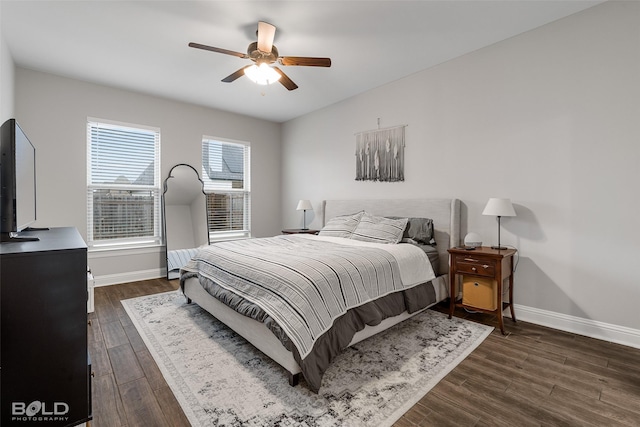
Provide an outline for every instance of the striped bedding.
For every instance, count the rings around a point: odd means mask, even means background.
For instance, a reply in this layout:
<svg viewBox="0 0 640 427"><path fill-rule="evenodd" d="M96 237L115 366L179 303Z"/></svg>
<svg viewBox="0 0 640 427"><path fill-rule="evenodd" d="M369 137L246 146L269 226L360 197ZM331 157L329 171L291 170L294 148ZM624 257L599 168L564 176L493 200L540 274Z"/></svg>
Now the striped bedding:
<svg viewBox="0 0 640 427"><path fill-rule="evenodd" d="M408 289L432 280L435 276L427 256L421 249L409 244L381 244L334 237L302 235L283 235L270 238L240 240L219 243L202 248L182 270L183 276L196 274L228 291L259 307L277 323L293 344L302 360L308 356L317 340L332 327L334 321L352 309L384 296Z"/></svg>

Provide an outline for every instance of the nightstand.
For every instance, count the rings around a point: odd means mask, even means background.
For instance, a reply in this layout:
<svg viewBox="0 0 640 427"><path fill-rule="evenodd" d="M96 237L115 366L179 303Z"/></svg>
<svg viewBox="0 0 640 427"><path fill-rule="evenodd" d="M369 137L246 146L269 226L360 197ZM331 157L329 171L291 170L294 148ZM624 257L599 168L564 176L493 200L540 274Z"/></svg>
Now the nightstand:
<svg viewBox="0 0 640 427"><path fill-rule="evenodd" d="M463 248L454 248L448 249L450 256L450 307L449 318L452 318L456 306L466 307L471 310L497 314L501 332L505 336L503 317L503 310L509 307L513 321L516 322L513 303L513 273L515 249L509 249L499 250L488 247L479 247L474 250L467 250ZM462 302L456 303L456 275L463 275ZM508 302L503 302L503 283L505 279L509 279ZM469 295L465 299L465 289Z"/></svg>
<svg viewBox="0 0 640 427"><path fill-rule="evenodd" d="M316 229L283 229L285 230L281 230L282 234L311 234L316 235L320 232Z"/></svg>

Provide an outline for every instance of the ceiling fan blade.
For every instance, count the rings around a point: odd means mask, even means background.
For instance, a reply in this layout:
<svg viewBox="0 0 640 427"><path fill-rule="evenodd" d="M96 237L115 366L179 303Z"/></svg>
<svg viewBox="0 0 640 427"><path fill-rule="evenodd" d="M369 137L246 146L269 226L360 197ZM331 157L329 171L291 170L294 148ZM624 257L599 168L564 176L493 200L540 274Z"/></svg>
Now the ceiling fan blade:
<svg viewBox="0 0 640 427"><path fill-rule="evenodd" d="M278 62L284 66L308 66L327 67L331 67L331 59L329 58L302 57L289 56L286 56L278 58Z"/></svg>
<svg viewBox="0 0 640 427"><path fill-rule="evenodd" d="M244 75L244 70L247 68L251 67L251 65L248 65L236 71L223 79L222 78L222 82L224 82L229 83L234 81L240 77Z"/></svg>
<svg viewBox="0 0 640 427"><path fill-rule="evenodd" d="M266 53L271 53L276 29L276 27L266 22L260 21L258 24L258 38L257 45L259 50Z"/></svg>
<svg viewBox="0 0 640 427"><path fill-rule="evenodd" d="M290 91L293 90L297 89L298 87L284 72L277 67L274 66L273 69L282 77L278 80L282 85Z"/></svg>
<svg viewBox="0 0 640 427"><path fill-rule="evenodd" d="M190 47L191 47L210 51L234 56L241 58L248 58L248 54L228 50L205 45L197 43L191 42L190 41L189 46Z"/></svg>

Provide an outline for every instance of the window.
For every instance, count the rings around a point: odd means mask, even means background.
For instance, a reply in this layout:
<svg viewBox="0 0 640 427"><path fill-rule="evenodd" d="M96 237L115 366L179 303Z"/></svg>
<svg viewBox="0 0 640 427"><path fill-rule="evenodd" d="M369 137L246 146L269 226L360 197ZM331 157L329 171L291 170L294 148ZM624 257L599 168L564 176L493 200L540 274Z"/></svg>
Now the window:
<svg viewBox="0 0 640 427"><path fill-rule="evenodd" d="M207 216L210 239L211 241L229 238L250 237L250 146L246 143L224 141L212 138L204 137L202 144L203 162L203 169L202 173L205 192L207 196Z"/></svg>
<svg viewBox="0 0 640 427"><path fill-rule="evenodd" d="M160 210L160 129L89 119L87 124L88 158L87 172L88 244L92 247L114 247L136 246L161 243Z"/></svg>

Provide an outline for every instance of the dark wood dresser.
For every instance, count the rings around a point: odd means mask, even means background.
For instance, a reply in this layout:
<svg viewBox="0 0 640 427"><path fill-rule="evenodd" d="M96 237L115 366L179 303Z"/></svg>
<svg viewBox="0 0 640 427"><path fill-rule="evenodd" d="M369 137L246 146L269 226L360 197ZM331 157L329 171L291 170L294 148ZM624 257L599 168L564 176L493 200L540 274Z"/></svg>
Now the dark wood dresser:
<svg viewBox="0 0 640 427"><path fill-rule="evenodd" d="M26 236L38 237L40 241L2 243L0 250L0 425L36 425L59 426L75 425L91 419L91 368L88 356L87 338L87 247L76 228L53 228L49 230L22 232Z"/></svg>

